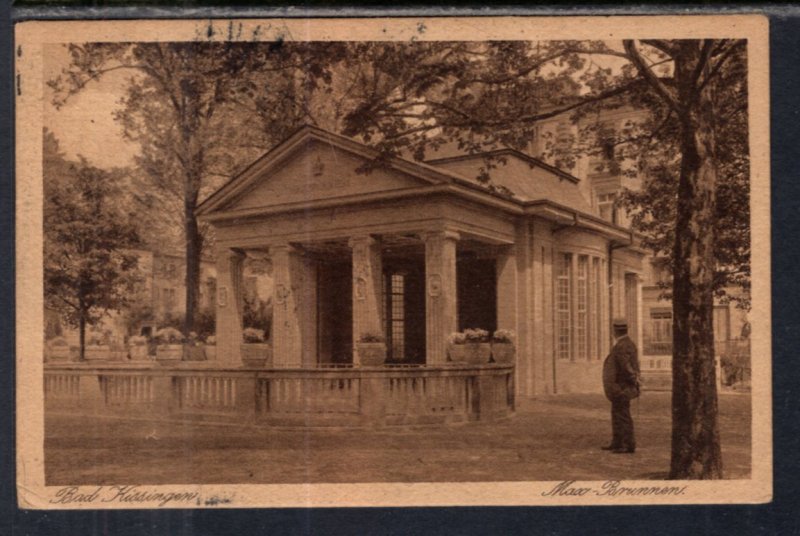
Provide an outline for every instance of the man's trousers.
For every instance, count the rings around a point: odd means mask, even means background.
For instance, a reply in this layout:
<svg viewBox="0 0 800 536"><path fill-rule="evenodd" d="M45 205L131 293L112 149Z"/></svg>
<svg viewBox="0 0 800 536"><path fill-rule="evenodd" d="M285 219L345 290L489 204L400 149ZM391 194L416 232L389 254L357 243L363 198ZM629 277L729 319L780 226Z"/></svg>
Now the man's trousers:
<svg viewBox="0 0 800 536"><path fill-rule="evenodd" d="M612 446L621 449L635 449L634 425L630 411L630 400L620 396L612 401L612 429L613 433Z"/></svg>

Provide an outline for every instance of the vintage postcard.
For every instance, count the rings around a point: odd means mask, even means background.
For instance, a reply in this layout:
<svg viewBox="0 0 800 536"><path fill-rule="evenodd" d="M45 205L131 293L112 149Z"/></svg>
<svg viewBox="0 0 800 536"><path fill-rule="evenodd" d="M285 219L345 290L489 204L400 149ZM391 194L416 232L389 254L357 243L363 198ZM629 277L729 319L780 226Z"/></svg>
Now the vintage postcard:
<svg viewBox="0 0 800 536"><path fill-rule="evenodd" d="M17 464L19 506L38 509L759 503L772 499L768 20L758 15L699 16L311 18L211 20L27 21L16 24Z"/></svg>

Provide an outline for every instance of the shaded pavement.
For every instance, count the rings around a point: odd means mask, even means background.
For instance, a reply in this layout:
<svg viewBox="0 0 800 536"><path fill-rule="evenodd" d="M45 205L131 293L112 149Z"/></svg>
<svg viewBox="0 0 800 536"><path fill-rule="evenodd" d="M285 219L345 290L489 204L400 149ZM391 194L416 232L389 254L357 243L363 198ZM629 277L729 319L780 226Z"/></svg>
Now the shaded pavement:
<svg viewBox="0 0 800 536"><path fill-rule="evenodd" d="M502 422L406 428L353 429L299 429L96 419L63 415L48 415L45 424L45 468L47 485L88 484L136 484L479 481L584 480L665 478L669 465L670 422L669 393L645 393L639 401L632 404L638 447L634 455L616 455L599 449L610 440L610 404L600 395L561 395L522 400L515 416ZM725 478L749 478L750 469L750 395L722 394L720 398L720 422Z"/></svg>

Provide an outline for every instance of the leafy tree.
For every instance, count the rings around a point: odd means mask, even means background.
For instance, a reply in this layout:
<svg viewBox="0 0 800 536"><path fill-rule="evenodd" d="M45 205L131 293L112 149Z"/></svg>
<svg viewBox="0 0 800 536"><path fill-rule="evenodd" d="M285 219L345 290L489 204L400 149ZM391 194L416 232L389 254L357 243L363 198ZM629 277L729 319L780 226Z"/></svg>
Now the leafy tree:
<svg viewBox="0 0 800 536"><path fill-rule="evenodd" d="M70 97L110 72L120 70L132 71L115 118L122 125L126 137L140 145L140 153L136 158L139 184L136 194L145 209L158 212L160 218L177 223L181 227L186 256L186 313L183 331L193 331L199 296L200 260L208 230L199 225L194 213L200 200L265 150L307 119L305 110L306 94L314 89L317 80L323 80L334 44L301 44L193 41L160 43L89 43L68 45L71 62L56 79L50 81L56 107L64 105Z"/></svg>
<svg viewBox="0 0 800 536"><path fill-rule="evenodd" d="M96 43L68 45L72 60L61 76L49 83L55 91L54 103L59 106L92 82L110 72L123 69L133 72L115 118L123 127L125 136L139 144L141 153L136 157L140 186L137 193L145 206L158 212L160 216L180 225L186 253L186 315L183 330L192 331L199 293L200 258L203 246L203 234L194 215L202 187L217 174L216 166L223 166L227 158L222 141L229 132L217 119L230 87L230 82L241 69L241 55L230 53L232 47L211 43L186 43L162 43L118 44Z"/></svg>
<svg viewBox="0 0 800 536"><path fill-rule="evenodd" d="M386 155L405 153L424 160L426 152L448 143L473 153L503 145L524 150L540 121L570 113L577 121L591 111L630 105L650 111L650 122L643 131L626 139L630 154L647 170L648 155L644 148L661 143L644 193L632 203L652 207L636 219L657 249L668 251L673 273L673 423L671 473L672 478L720 478L722 474L714 364L713 295L731 283L747 284L749 276L749 238L746 218L731 227L721 228L735 216L730 210L746 207L748 178L746 107L745 42L733 40L627 40L615 45L586 41L394 44L372 52L383 61L373 61L370 74L359 87L361 103L346 119L346 133L363 135ZM620 66L614 70L592 60L600 56L614 59ZM493 164L488 158L479 178L489 182ZM727 216L722 222L714 221L723 212Z"/></svg>
<svg viewBox="0 0 800 536"><path fill-rule="evenodd" d="M119 185L122 175L120 171L106 171L90 166L82 158L76 163L67 162L59 151L57 142L51 133L45 132L44 177L44 239L45 257L44 274L45 296L48 305L60 313L70 325L79 329L80 345L80 358L84 360L86 327L95 325L108 311L119 311L126 307L138 281L137 266L137 255L129 250L139 245L138 231L133 215L120 209L118 199L123 195Z"/></svg>

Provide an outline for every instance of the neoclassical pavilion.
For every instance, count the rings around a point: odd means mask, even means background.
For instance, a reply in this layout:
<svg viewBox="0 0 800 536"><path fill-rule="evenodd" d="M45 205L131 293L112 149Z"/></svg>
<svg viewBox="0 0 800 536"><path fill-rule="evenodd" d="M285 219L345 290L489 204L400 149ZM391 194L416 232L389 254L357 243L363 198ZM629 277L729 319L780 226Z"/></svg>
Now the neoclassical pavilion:
<svg viewBox="0 0 800 536"><path fill-rule="evenodd" d="M420 163L398 157L374 167L375 151L359 142L312 127L305 126L213 194L199 207L198 217L214 226L217 251L217 358L221 365L240 366L242 334L242 268L247 258L268 259L273 285L272 355L274 368L308 368L343 363L359 366L353 343L367 334L384 335L391 362L439 367L448 364L448 335L466 328L509 329L515 333L516 358L513 384L517 395L601 390L600 367L609 347L611 317L627 316L634 337L641 338L640 281L644 252L637 247L631 232L598 217L577 178L518 151L494 151L506 163L493 172L493 189L475 180L485 155L456 156Z"/></svg>

